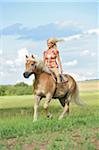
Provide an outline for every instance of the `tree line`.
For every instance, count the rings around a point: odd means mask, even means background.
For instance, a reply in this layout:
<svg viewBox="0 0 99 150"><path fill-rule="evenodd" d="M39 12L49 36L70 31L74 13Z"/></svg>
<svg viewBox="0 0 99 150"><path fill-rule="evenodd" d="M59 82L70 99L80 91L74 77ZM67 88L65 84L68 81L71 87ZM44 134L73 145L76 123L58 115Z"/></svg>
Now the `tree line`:
<svg viewBox="0 0 99 150"><path fill-rule="evenodd" d="M29 85L23 82L19 82L21 83L18 83L14 85L0 85L0 96L11 95L29 95L33 94L33 90L32 85Z"/></svg>

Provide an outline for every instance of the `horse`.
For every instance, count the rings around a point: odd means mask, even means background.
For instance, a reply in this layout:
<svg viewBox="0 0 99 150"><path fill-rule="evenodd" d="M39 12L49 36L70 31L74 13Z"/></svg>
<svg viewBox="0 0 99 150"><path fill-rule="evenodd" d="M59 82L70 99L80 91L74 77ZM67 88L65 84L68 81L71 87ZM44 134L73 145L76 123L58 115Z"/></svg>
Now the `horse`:
<svg viewBox="0 0 99 150"><path fill-rule="evenodd" d="M79 97L79 92L77 84L75 80L72 76L68 74L64 74L64 77L68 78L66 82L58 83L55 80L52 75L50 70L49 69L44 63L43 61L33 56L33 55L30 57L26 55L25 71L23 74L23 75L25 78L29 78L33 73L35 77L33 85L34 93L34 97L35 101L34 106L34 120L32 121L37 121L38 117L38 110L41 99L45 97L46 99L44 105L44 107L46 114L47 117L52 118L52 114L48 111L48 107L50 102L52 98L54 99L58 99L63 107L64 108L63 111L59 117L59 120L63 119L65 115L69 113L69 106L70 102L74 102L79 105L83 105L82 104Z"/></svg>

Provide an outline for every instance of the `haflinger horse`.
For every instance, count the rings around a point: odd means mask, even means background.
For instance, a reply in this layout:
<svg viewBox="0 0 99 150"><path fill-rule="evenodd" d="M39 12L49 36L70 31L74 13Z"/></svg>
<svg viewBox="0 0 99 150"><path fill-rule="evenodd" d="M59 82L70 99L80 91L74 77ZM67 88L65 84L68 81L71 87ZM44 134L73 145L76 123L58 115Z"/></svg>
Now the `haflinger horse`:
<svg viewBox="0 0 99 150"><path fill-rule="evenodd" d="M63 107L64 108L63 111L59 117L59 120L63 118L67 112L68 114L69 112L69 103L73 101L77 104L79 105L83 105L82 104L79 98L79 92L77 84L73 77L68 74L64 74L64 79L65 77L67 81L66 82L58 83L55 80L52 75L50 70L49 69L44 63L42 60L40 60L32 55L31 57L27 56L26 55L25 73L24 71L23 75L25 78L29 78L30 75L34 74L35 78L33 85L35 95L34 112L34 120L32 121L37 121L38 117L38 109L40 101L44 96L46 99L44 105L44 107L46 114L47 117L52 118L52 114L50 112L49 114L48 107L50 102L52 98L54 99L58 99Z"/></svg>

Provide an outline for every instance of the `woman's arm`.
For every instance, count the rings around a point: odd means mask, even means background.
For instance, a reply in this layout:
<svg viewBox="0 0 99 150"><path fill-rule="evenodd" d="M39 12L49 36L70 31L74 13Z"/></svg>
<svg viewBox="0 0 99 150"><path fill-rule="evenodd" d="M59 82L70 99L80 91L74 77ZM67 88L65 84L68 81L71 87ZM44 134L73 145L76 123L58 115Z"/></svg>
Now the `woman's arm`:
<svg viewBox="0 0 99 150"><path fill-rule="evenodd" d="M59 53L57 55L58 65L59 63L61 74L63 71L62 66L60 58Z"/></svg>
<svg viewBox="0 0 99 150"><path fill-rule="evenodd" d="M43 54L43 61L45 64L45 51Z"/></svg>

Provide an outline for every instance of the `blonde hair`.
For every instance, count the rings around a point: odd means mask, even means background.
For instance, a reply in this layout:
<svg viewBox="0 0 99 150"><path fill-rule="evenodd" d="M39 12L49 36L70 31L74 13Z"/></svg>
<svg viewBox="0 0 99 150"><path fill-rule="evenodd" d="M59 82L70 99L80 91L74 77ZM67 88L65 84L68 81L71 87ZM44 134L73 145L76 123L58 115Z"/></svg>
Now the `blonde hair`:
<svg viewBox="0 0 99 150"><path fill-rule="evenodd" d="M56 44L59 42L63 42L65 40L62 39L50 38L46 41L48 42L52 42L54 45L55 46L52 47L57 48L57 45Z"/></svg>
<svg viewBox="0 0 99 150"><path fill-rule="evenodd" d="M55 44L59 42L63 42L65 40L62 39L50 38L47 40L47 42L51 42Z"/></svg>

